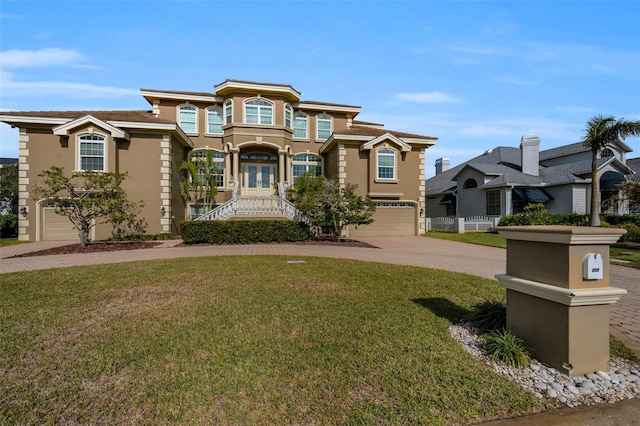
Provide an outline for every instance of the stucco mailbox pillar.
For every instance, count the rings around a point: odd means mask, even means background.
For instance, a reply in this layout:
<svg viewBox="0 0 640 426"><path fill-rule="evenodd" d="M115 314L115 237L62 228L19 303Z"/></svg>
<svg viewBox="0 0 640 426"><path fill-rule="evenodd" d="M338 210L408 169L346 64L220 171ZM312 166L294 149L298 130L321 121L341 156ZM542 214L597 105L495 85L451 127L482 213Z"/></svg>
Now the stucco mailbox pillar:
<svg viewBox="0 0 640 426"><path fill-rule="evenodd" d="M498 233L507 240L507 272L495 276L507 291L507 328L523 339L537 359L571 376L581 375L599 370L608 371L609 351L609 306L625 294L626 290L609 286L609 245L616 242L626 231L622 229L566 226L516 226L499 228Z"/></svg>

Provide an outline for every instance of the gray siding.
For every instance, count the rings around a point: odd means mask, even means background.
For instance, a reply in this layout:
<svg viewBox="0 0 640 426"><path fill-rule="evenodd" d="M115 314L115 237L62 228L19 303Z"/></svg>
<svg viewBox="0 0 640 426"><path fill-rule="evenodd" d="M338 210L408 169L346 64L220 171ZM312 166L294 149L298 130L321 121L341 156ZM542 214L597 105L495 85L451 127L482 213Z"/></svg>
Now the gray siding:
<svg viewBox="0 0 640 426"><path fill-rule="evenodd" d="M591 156L590 152L583 152L561 157L545 160L543 162L545 166L553 166L578 162L584 161L591 160Z"/></svg>
<svg viewBox="0 0 640 426"><path fill-rule="evenodd" d="M439 204L443 197L444 196L439 196L432 199L427 198L426 203L426 217L434 218L437 217L442 217L446 216L446 206Z"/></svg>

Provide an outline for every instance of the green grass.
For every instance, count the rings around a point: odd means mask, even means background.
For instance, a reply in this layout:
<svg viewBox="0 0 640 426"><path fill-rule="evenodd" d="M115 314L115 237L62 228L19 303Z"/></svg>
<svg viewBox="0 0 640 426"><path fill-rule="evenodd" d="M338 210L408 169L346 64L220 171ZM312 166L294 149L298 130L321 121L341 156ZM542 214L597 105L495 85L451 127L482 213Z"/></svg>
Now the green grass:
<svg viewBox="0 0 640 426"><path fill-rule="evenodd" d="M1 238L0 241L0 247L7 246L15 245L20 244L27 243L30 241L20 241L16 238Z"/></svg>
<svg viewBox="0 0 640 426"><path fill-rule="evenodd" d="M618 244L613 244L610 249L610 257L616 259L624 261L624 263L618 263L620 264L640 269L640 245Z"/></svg>
<svg viewBox="0 0 640 426"><path fill-rule="evenodd" d="M333 259L306 258L303 264L287 264L288 256L260 256L181 259L36 271L3 275L0 284L0 424L90 423L279 424L463 424L530 413L544 408L534 396L491 370L463 350L449 335L446 327L466 316L473 305L485 299L503 300L505 296L497 282L467 275L419 268Z"/></svg>
<svg viewBox="0 0 640 426"><path fill-rule="evenodd" d="M459 234L455 233L435 232L428 232L424 235L427 237L469 243L489 246L501 248L506 248L506 240L498 234L479 232Z"/></svg>
<svg viewBox="0 0 640 426"><path fill-rule="evenodd" d="M428 232L424 235L427 237L476 244L502 248L506 248L506 240L498 234L488 233L468 233L462 234L438 232ZM619 264L640 269L640 246L636 244L635 245L627 244L615 244L610 247L610 258L625 261Z"/></svg>

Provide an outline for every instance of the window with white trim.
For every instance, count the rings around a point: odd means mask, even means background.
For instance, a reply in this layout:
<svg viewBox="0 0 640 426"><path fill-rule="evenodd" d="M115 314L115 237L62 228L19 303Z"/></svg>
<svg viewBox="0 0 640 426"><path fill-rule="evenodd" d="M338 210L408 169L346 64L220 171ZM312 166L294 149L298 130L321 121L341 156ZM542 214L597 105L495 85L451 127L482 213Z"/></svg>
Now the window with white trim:
<svg viewBox="0 0 640 426"><path fill-rule="evenodd" d="M286 103L284 113L285 111L285 127L291 129L292 127L292 107Z"/></svg>
<svg viewBox="0 0 640 426"><path fill-rule="evenodd" d="M209 150L212 154L213 164L210 165L211 171L216 173L216 188L224 188L225 160L225 154L219 151ZM197 150L193 151L191 155L192 161L200 160L205 161L207 154L208 150ZM198 177L199 183L204 183L205 180L204 171L200 170Z"/></svg>
<svg viewBox="0 0 640 426"><path fill-rule="evenodd" d="M294 186L297 179L302 176L310 170L312 176L317 177L322 175L322 164L323 162L322 157L311 154L301 154L293 157L292 160L292 176Z"/></svg>
<svg viewBox="0 0 640 426"><path fill-rule="evenodd" d="M254 124L273 125L273 104L270 102L263 99L252 99L245 101L244 105L245 111L245 123L250 124Z"/></svg>
<svg viewBox="0 0 640 426"><path fill-rule="evenodd" d="M614 156L614 152L610 149L609 148L605 148L601 153L601 158L613 157Z"/></svg>
<svg viewBox="0 0 640 426"><path fill-rule="evenodd" d="M392 180L396 178L396 172L395 174L396 164L396 152L393 150L384 148L376 151L377 155L377 179L381 179Z"/></svg>
<svg viewBox="0 0 640 426"><path fill-rule="evenodd" d="M225 124L232 124L233 120L232 121L233 109L233 101L231 100L227 100L224 105L225 115Z"/></svg>
<svg viewBox="0 0 640 426"><path fill-rule="evenodd" d="M206 213L207 211L207 206L199 204L190 204L189 207L189 220L194 220L198 217Z"/></svg>
<svg viewBox="0 0 640 426"><path fill-rule="evenodd" d="M466 180L465 181L463 185L463 189L473 189L478 187L476 179L470 178Z"/></svg>
<svg viewBox="0 0 640 426"><path fill-rule="evenodd" d="M78 169L82 171L105 171L105 137L97 134L86 134L78 136L79 162Z"/></svg>
<svg viewBox="0 0 640 426"><path fill-rule="evenodd" d="M319 140L325 140L329 138L332 132L332 117L327 115L320 115L316 117L317 137L315 137Z"/></svg>
<svg viewBox="0 0 640 426"><path fill-rule="evenodd" d="M308 139L308 116L305 114L299 113L295 114L293 124L294 133L293 138Z"/></svg>
<svg viewBox="0 0 640 426"><path fill-rule="evenodd" d="M218 107L211 107L207 109L207 134L222 134L223 132L222 128L223 122L222 109Z"/></svg>
<svg viewBox="0 0 640 426"><path fill-rule="evenodd" d="M178 123L184 132L189 133L197 133L197 108L193 106L185 105L178 108Z"/></svg>

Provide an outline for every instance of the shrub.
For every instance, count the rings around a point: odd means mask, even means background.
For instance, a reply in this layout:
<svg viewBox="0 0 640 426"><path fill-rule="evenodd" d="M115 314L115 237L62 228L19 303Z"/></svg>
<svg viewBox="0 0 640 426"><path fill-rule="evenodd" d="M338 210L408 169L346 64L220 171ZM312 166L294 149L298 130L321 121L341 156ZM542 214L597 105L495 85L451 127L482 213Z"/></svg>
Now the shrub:
<svg viewBox="0 0 640 426"><path fill-rule="evenodd" d="M509 330L502 329L491 332L486 337L485 350L492 361L501 361L509 365L520 368L528 366L529 360L529 352L522 339L516 336Z"/></svg>
<svg viewBox="0 0 640 426"><path fill-rule="evenodd" d="M483 332L489 332L506 328L506 306L502 301L486 300L473 306L467 320L469 322L478 329Z"/></svg>
<svg viewBox="0 0 640 426"><path fill-rule="evenodd" d="M12 238L17 236L18 232L18 214L0 214L0 237L5 238Z"/></svg>
<svg viewBox="0 0 640 426"><path fill-rule="evenodd" d="M185 244L207 243L212 244L246 244L274 242L286 242L305 241L310 239L309 226L301 222L284 220L269 220L237 221L231 220L229 221L191 221L183 222L181 226L182 237Z"/></svg>

